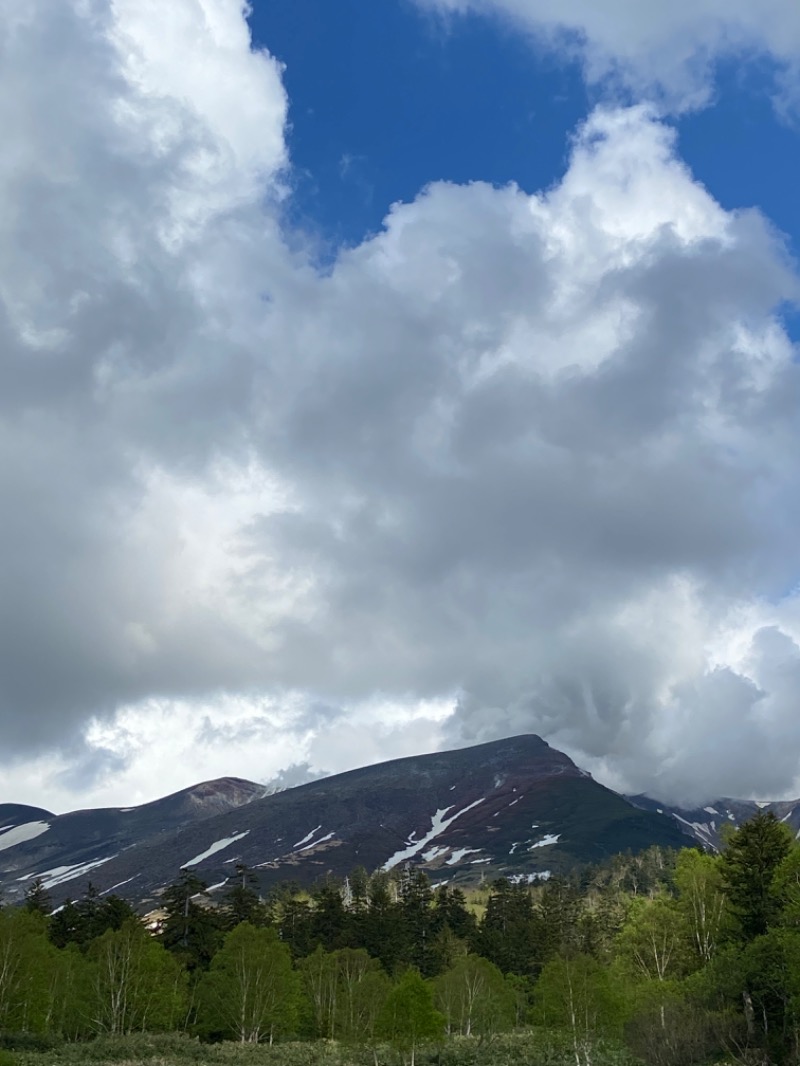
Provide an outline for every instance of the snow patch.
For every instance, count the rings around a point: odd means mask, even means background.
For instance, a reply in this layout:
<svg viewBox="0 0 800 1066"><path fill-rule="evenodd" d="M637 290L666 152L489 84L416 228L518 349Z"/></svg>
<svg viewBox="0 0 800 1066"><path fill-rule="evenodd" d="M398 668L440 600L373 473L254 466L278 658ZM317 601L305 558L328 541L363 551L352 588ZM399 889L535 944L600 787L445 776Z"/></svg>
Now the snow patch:
<svg viewBox="0 0 800 1066"><path fill-rule="evenodd" d="M546 834L542 839L531 845L528 849L529 851L537 848L551 845L557 843L560 837L560 834Z"/></svg>
<svg viewBox="0 0 800 1066"><path fill-rule="evenodd" d="M62 866L45 871L38 875L42 880L43 887L48 890L65 882L79 877L113 859L117 855L113 855L105 858L71 866Z"/></svg>
<svg viewBox="0 0 800 1066"><path fill-rule="evenodd" d="M714 815L719 815L719 812L714 808L710 806L703 807L704 812Z"/></svg>
<svg viewBox="0 0 800 1066"><path fill-rule="evenodd" d="M448 818L444 817L453 807L449 807L437 810L431 819L432 824L431 828L420 841L396 853L381 868L386 871L420 853L425 846L437 836L448 828L457 818L484 801L484 796L458 811Z"/></svg>
<svg viewBox="0 0 800 1066"><path fill-rule="evenodd" d="M677 814L673 816L679 821L693 829L695 833L709 837L711 837L712 833L707 823L703 823L691 822Z"/></svg>
<svg viewBox="0 0 800 1066"><path fill-rule="evenodd" d="M318 831L322 828L321 823L313 830L292 846L293 849L296 849L310 841Z"/></svg>
<svg viewBox="0 0 800 1066"><path fill-rule="evenodd" d="M210 886L206 889L206 893L210 893L222 888L228 883L229 878L226 878L221 882L214 885Z"/></svg>
<svg viewBox="0 0 800 1066"><path fill-rule="evenodd" d="M454 850L450 858L446 862L447 865L454 865L461 861L467 854L478 854L483 849L473 849L464 847Z"/></svg>
<svg viewBox="0 0 800 1066"><path fill-rule="evenodd" d="M761 810L762 810L770 806L770 801L755 801L755 805Z"/></svg>
<svg viewBox="0 0 800 1066"><path fill-rule="evenodd" d="M225 838L212 844L209 848L192 859L181 865L180 869L185 869L191 866L195 866L206 859L248 835L249 830L248 830L229 838Z"/></svg>
<svg viewBox="0 0 800 1066"><path fill-rule="evenodd" d="M335 836L335 832L331 832L326 835L311 843L304 845L306 846L296 849L300 851L304 851L317 846L320 844L329 840Z"/></svg>
<svg viewBox="0 0 800 1066"><path fill-rule="evenodd" d="M8 829L0 830L0 851L5 850L18 844L34 839L47 831L50 827L50 823L39 821L24 824Z"/></svg>
<svg viewBox="0 0 800 1066"><path fill-rule="evenodd" d="M441 855L446 853L450 850L448 846L439 846L437 845L422 854L422 858L427 862L431 862Z"/></svg>
<svg viewBox="0 0 800 1066"><path fill-rule="evenodd" d="M120 882L103 891L99 893L100 896L104 896L109 894L113 892L117 889L129 883L139 876L138 874L122 882Z"/></svg>

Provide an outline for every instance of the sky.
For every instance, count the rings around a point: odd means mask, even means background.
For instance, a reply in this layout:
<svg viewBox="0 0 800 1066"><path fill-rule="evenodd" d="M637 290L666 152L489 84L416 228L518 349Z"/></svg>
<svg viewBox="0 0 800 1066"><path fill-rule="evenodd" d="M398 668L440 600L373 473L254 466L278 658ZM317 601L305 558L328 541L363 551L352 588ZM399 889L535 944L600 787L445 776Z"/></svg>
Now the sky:
<svg viewBox="0 0 800 1066"><path fill-rule="evenodd" d="M379 0L170 0L0 0L0 674L0 799L61 810L138 803L222 774L289 784L372 762L534 731L612 787L686 804L726 796L800 796L800 272L800 6L790 0L671 0Z"/></svg>

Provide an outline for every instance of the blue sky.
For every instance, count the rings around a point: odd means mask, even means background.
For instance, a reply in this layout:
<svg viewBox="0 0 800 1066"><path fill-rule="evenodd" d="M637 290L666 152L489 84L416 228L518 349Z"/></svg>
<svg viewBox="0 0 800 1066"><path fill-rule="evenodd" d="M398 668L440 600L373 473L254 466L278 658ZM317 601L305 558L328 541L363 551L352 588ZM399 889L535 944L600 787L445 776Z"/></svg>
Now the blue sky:
<svg viewBox="0 0 800 1066"><path fill-rule="evenodd" d="M588 110L587 95L579 68L544 53L536 53L523 38L484 18L460 20L447 26L403 0L371 5L360 0L255 3L250 20L255 38L286 64L285 82L290 97L290 147L294 169L295 210L320 227L331 240L355 242L379 227L390 204L396 200L411 201L427 182L483 180L501 185L514 180L531 191L548 185L565 169L569 134Z"/></svg>
<svg viewBox="0 0 800 1066"><path fill-rule="evenodd" d="M294 167L292 212L334 244L354 243L378 229L391 202L412 200L429 181L517 183L528 192L545 189L561 177L567 164L571 136L594 104L608 97L602 86L587 86L579 58L534 42L504 21L481 14L444 20L406 0L336 0L254 0L250 22L255 43L267 48L286 65L285 81L290 101L288 142ZM711 103L670 118L679 132L679 152L687 164L725 209L759 207L786 236L793 255L800 249L800 137L797 116L779 113L773 103L775 61L737 57L718 62Z"/></svg>

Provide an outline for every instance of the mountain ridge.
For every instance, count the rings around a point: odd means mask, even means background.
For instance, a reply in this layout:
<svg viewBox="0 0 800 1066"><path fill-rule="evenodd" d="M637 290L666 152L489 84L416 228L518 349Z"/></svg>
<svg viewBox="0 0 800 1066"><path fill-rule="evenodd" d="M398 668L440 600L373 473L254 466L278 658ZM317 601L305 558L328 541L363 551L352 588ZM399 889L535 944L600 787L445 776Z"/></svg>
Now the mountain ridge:
<svg viewBox="0 0 800 1066"><path fill-rule="evenodd" d="M533 733L440 752L403 757L324 777L279 791L233 776L202 782L137 807L86 809L55 815L43 808L14 804L0 805L0 887L9 901L18 901L34 878L41 878L56 904L80 894L91 880L101 894L119 892L142 910L157 906L162 892L183 870L192 869L210 885L210 894L224 890L237 861L255 869L265 890L285 880L309 885L321 877L343 877L357 866L388 870L408 865L423 869L435 883L469 884L486 877L530 881L603 860L616 852L645 850L648 846L718 848L722 823L737 825L760 809L770 809L800 832L800 802L718 801L699 810L671 807L643 795L625 797L598 783L569 757Z"/></svg>
<svg viewBox="0 0 800 1066"><path fill-rule="evenodd" d="M35 835L0 852L0 881L9 899L19 899L34 878L41 877L56 903L79 893L90 879L101 893L117 891L143 909L156 905L163 889L185 869L193 869L218 891L224 887L237 861L257 869L264 889L287 879L309 885L322 876L343 876L357 866L390 869L407 863L424 869L435 882L469 883L486 876L531 880L599 860L620 850L640 850L654 843L676 848L686 841L671 819L639 808L595 781L568 757L532 733L448 751L390 760L312 781L269 795L263 785L230 777L202 783L141 807L79 811L35 821Z"/></svg>

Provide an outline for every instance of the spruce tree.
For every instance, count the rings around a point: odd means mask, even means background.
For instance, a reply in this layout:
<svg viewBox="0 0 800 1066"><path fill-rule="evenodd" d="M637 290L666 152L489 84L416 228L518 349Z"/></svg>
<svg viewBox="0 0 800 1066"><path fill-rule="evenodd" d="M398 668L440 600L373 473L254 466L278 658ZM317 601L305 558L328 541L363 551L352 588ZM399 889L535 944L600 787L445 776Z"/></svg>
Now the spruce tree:
<svg viewBox="0 0 800 1066"><path fill-rule="evenodd" d="M780 896L772 890L776 872L791 850L793 843L791 831L770 812L761 812L740 827L730 838L721 860L720 871L732 912L737 922L737 939L745 943L765 934L780 914L782 903Z"/></svg>
<svg viewBox="0 0 800 1066"><path fill-rule="evenodd" d="M24 907L30 912L37 913L46 916L50 914L53 908L52 903L52 899L44 886L44 881L42 877L36 877L25 893Z"/></svg>
<svg viewBox="0 0 800 1066"><path fill-rule="evenodd" d="M221 941L222 931L219 916L198 902L197 897L202 895L207 887L206 883L190 870L183 870L177 880L165 890L163 898L166 913L161 932L161 941L166 948L180 958L189 970L206 969Z"/></svg>

